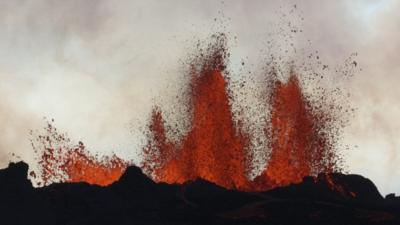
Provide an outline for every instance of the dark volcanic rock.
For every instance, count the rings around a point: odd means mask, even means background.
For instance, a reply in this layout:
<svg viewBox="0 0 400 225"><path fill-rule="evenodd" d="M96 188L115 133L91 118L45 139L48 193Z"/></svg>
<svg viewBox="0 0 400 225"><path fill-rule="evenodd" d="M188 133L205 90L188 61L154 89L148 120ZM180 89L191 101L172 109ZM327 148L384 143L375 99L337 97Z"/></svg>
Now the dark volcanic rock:
<svg viewBox="0 0 400 225"><path fill-rule="evenodd" d="M27 179L28 165L22 162L10 164L8 168L0 170L0 208L2 225L15 224L52 224L56 225L69 224L183 224L187 225L194 224L318 224L400 224L400 203L399 198L393 195L382 198L374 184L369 180L357 175L329 174L321 174L317 178L305 177L302 183L279 188L261 193L247 193L225 189L207 181L199 180L182 185L157 184L150 179L137 167L129 167L119 181L107 187L78 183L53 184L42 188L33 188L31 182Z"/></svg>
<svg viewBox="0 0 400 225"><path fill-rule="evenodd" d="M27 178L28 168L28 164L21 162L16 163L10 163L8 168L0 170L0 224L51 224L49 221L43 220L43 216L38 214L39 211L45 210L44 203L33 187L31 183ZM52 220L52 215L48 215L48 219Z"/></svg>
<svg viewBox="0 0 400 225"><path fill-rule="evenodd" d="M342 195L362 201L367 202L379 202L383 200L383 198L379 192L377 188L373 183L373 182L359 175L346 175L337 173L329 174L331 180L337 187L335 188L340 189ZM319 182L327 183L327 175L321 174L318 177Z"/></svg>
<svg viewBox="0 0 400 225"><path fill-rule="evenodd" d="M4 192L5 191L11 190L15 191L22 192L26 191L28 189L32 189L32 185L30 181L27 179L27 175L28 171L29 168L27 164L23 162L19 162L17 163L10 163L8 167L8 168L0 170L0 183L2 184L0 187L0 191Z"/></svg>
<svg viewBox="0 0 400 225"><path fill-rule="evenodd" d="M379 204L383 203L383 198L374 184L370 180L358 175L347 175L336 173L330 174L319 174L317 178L309 177L305 177L302 183L290 185L291 186L277 188L268 192L270 194L284 198L303 198L319 200L344 201L349 201L363 203L365 202L375 204Z"/></svg>

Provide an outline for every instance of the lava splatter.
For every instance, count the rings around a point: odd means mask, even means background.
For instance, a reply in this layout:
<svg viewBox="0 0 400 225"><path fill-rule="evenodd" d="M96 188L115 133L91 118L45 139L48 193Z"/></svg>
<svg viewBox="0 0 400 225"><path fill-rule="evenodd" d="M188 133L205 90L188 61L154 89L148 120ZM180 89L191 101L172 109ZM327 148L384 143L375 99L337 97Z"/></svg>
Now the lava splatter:
<svg viewBox="0 0 400 225"><path fill-rule="evenodd" d="M48 122L44 130L44 133L31 140L32 146L39 157L38 162L39 165L40 179L37 184L38 186L47 185L56 182L85 182L102 186L108 185L118 180L125 170L128 165L128 163L114 155L110 157L100 157L89 153L82 142L73 145L70 138L65 133L61 133L54 127L53 122Z"/></svg>

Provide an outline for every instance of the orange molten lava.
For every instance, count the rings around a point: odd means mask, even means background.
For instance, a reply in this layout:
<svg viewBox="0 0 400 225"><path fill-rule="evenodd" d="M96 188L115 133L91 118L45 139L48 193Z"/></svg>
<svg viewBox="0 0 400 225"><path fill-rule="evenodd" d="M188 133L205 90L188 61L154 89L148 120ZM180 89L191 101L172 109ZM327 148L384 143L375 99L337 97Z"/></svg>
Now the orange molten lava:
<svg viewBox="0 0 400 225"><path fill-rule="evenodd" d="M146 153L150 152L159 151L159 155L147 155L146 161L154 162L159 166L153 170L153 174L156 180L161 182L174 183L181 183L198 178L202 178L228 188L242 189L250 184L246 176L246 148L248 140L239 134L235 128L230 107L226 86L227 85L222 73L222 61L222 56L219 51L213 58L212 64L205 63L199 74L193 73L191 86L192 90L191 100L193 109L192 128L179 145L168 143L165 136L165 130L160 112L154 111L150 128L153 134L153 140L146 149Z"/></svg>
<svg viewBox="0 0 400 225"><path fill-rule="evenodd" d="M303 96L299 82L295 75L291 75L286 84L276 80L270 104L272 107L270 118L271 130L269 135L272 151L266 169L255 181L269 187L284 186L293 183L297 183L302 181L303 177L326 171L327 169L326 161L325 163L323 157L330 149L325 142L325 137L318 133L318 125L323 121L314 114Z"/></svg>
<svg viewBox="0 0 400 225"><path fill-rule="evenodd" d="M91 155L85 148L82 142L75 146L70 144L70 139L64 134L60 134L52 124L49 123L45 130L46 134L38 136L36 143L32 142L32 145L36 151L40 150L41 154L39 163L41 175L41 182L38 182L38 185L48 185L54 182L85 182L102 186L108 185L118 180L124 172L128 164L128 163L114 155L110 157L99 158Z"/></svg>
<svg viewBox="0 0 400 225"><path fill-rule="evenodd" d="M200 178L214 183L229 189L235 189L249 191L260 191L299 182L306 176L315 175L322 172L333 172L335 168L335 153L329 141L325 115L314 111L303 94L297 76L293 73L285 83L275 79L271 88L272 93L268 103L271 107L271 111L268 115L269 129L266 136L268 144L264 150L270 152L266 168L253 180L249 179L248 174L254 166L249 158L250 144L250 136L234 123L227 87L227 82L224 76L226 55L224 38L215 45L210 46L209 53L201 56L199 65L200 69L194 66L191 73L190 88L190 107L192 114L190 118L191 126L189 131L176 143L167 139L167 132L161 112L157 107L153 111L149 127L151 131L148 144L144 150L142 167L156 182L176 183L180 184ZM54 182L87 182L92 184L107 185L119 179L129 164L115 156L100 160L96 157L90 156L81 142L78 146L70 146L68 138L57 133L56 129L49 124L47 131L48 135L39 136L39 149L44 149L40 160L42 179L45 185Z"/></svg>
<svg viewBox="0 0 400 225"><path fill-rule="evenodd" d="M210 181L229 189L236 189L248 191L258 191L300 182L303 177L317 174L323 172L333 172L333 154L331 146L327 145L327 133L323 131L325 124L324 116L315 113L302 93L300 84L296 75L292 74L286 83L276 80L272 87L272 94L269 102L272 111L268 117L271 129L267 135L269 144L270 156L265 169L260 175L253 180L248 178L248 173L253 166L248 158L249 140L247 135L237 127L233 121L231 109L227 92L227 84L223 75L224 71L224 47L212 49L208 58L204 58L199 71L191 74L191 91L190 95L192 111L191 124L191 130L177 143L168 142L161 112L157 108L153 113L150 129L152 136L147 147L144 152L144 166L149 174L158 182L175 183L182 183L200 178Z"/></svg>
<svg viewBox="0 0 400 225"><path fill-rule="evenodd" d="M65 172L67 176L66 182L86 182L90 184L94 184L102 186L106 186L116 181L121 177L125 170L127 166L126 162L114 155L110 158L107 158L100 161L94 157L89 156L87 152L85 152L83 148L78 148L73 151L69 151L66 156L64 163L61 167Z"/></svg>

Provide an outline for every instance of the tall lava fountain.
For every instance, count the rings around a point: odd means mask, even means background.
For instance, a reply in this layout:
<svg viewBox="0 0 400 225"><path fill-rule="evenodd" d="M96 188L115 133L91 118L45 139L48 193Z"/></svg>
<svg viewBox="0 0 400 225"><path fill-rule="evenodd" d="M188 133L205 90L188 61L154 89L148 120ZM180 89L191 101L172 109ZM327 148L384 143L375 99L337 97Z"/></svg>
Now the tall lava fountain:
<svg viewBox="0 0 400 225"><path fill-rule="evenodd" d="M246 175L246 148L248 145L248 139L243 135L238 133L234 123L227 92L227 83L223 75L225 64L224 62L226 54L224 46L225 39L219 39L216 44L212 46L210 54L200 62L200 70L191 70L191 105L193 114L191 124L191 129L187 135L181 139L181 143L177 144L167 143L165 136L165 130L160 112L153 112L153 117L151 128L153 138L145 151L145 165L150 166L155 163L156 168L149 168L155 179L159 181L170 183L181 183L198 178L204 179L225 187L243 189L249 185ZM147 154L158 150L160 154Z"/></svg>
<svg viewBox="0 0 400 225"><path fill-rule="evenodd" d="M229 94L226 66L226 61L228 56L225 35L217 35L216 41L209 45L205 54L201 54L192 62L189 81L188 108L191 113L189 131L177 141L170 140L167 136L168 131L160 107L155 106L149 124L150 133L147 144L143 150L143 170L157 182L176 183L180 184L200 178L230 189L249 191L260 191L299 182L306 176L332 172L340 168L337 162L338 156L330 141L332 119L327 112L316 110L303 94L301 83L296 73L292 71L287 81L282 81L272 75L265 86L269 88L267 103L270 107L270 112L264 112L268 122L264 132L268 144L265 148L265 152L269 152L269 158L263 171L253 179L249 175L254 162L251 156L251 133L242 127L241 123L234 120L231 105L232 98ZM40 162L41 176L44 185L54 182L86 182L105 186L118 180L130 163L115 156L99 158L90 154L81 142L74 146L65 135L60 133L49 124L45 135L41 135L32 142L33 147L41 152Z"/></svg>
<svg viewBox="0 0 400 225"><path fill-rule="evenodd" d="M322 172L332 172L335 168L335 162L336 156L333 148L327 143L327 116L314 111L302 92L301 85L294 71L286 83L275 78L270 81L272 90L268 103L271 107L269 118L270 129L266 133L271 153L266 167L262 173L254 179L249 178L248 173L253 163L248 154L251 150L249 137L248 133L234 122L228 94L225 70L226 44L223 34L217 40L197 62L200 69L191 71L190 96L190 103L189 107L193 107L191 119L191 129L177 144L167 140L162 114L158 108L154 109L150 127L151 133L148 144L144 152L145 157L143 166L156 181L170 183L182 183L199 178L207 180L229 189L236 189L248 191L264 190L279 186L300 182L304 176L315 175Z"/></svg>

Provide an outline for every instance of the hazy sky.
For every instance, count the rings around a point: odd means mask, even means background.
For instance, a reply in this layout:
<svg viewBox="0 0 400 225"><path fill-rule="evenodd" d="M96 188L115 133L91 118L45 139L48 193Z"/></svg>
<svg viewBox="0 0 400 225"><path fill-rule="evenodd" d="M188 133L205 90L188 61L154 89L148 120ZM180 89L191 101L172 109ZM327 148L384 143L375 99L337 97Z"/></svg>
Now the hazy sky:
<svg viewBox="0 0 400 225"><path fill-rule="evenodd" d="M393 0L380 0L293 1L188 1L180 1L76 0L65 1L49 0L0 0L0 126L0 167L6 166L11 157L10 153L14 153L29 162L33 162L33 153L29 143L29 130L44 127L43 117L54 118L58 129L65 131L75 140L82 140L91 150L107 153L114 151L119 155L137 161L144 135L132 131L145 126L151 107L159 96L172 95L178 90L172 85L183 76L182 61L190 52L196 39L202 39L221 29L230 33L232 47L232 54L230 68L233 74L239 74L239 62L260 63L260 49L265 49L269 36L280 19L281 12L288 12L296 3L298 11L305 19L300 24L303 37L294 43L300 48L308 46L307 39L312 41L311 50L318 50L322 60L331 65L340 65L354 52L358 52L357 61L363 70L345 81L345 86L351 94L350 101L357 110L346 130L342 142L353 149L346 154L350 172L361 174L373 180L382 193L400 192L400 106L400 14L400 2Z"/></svg>

